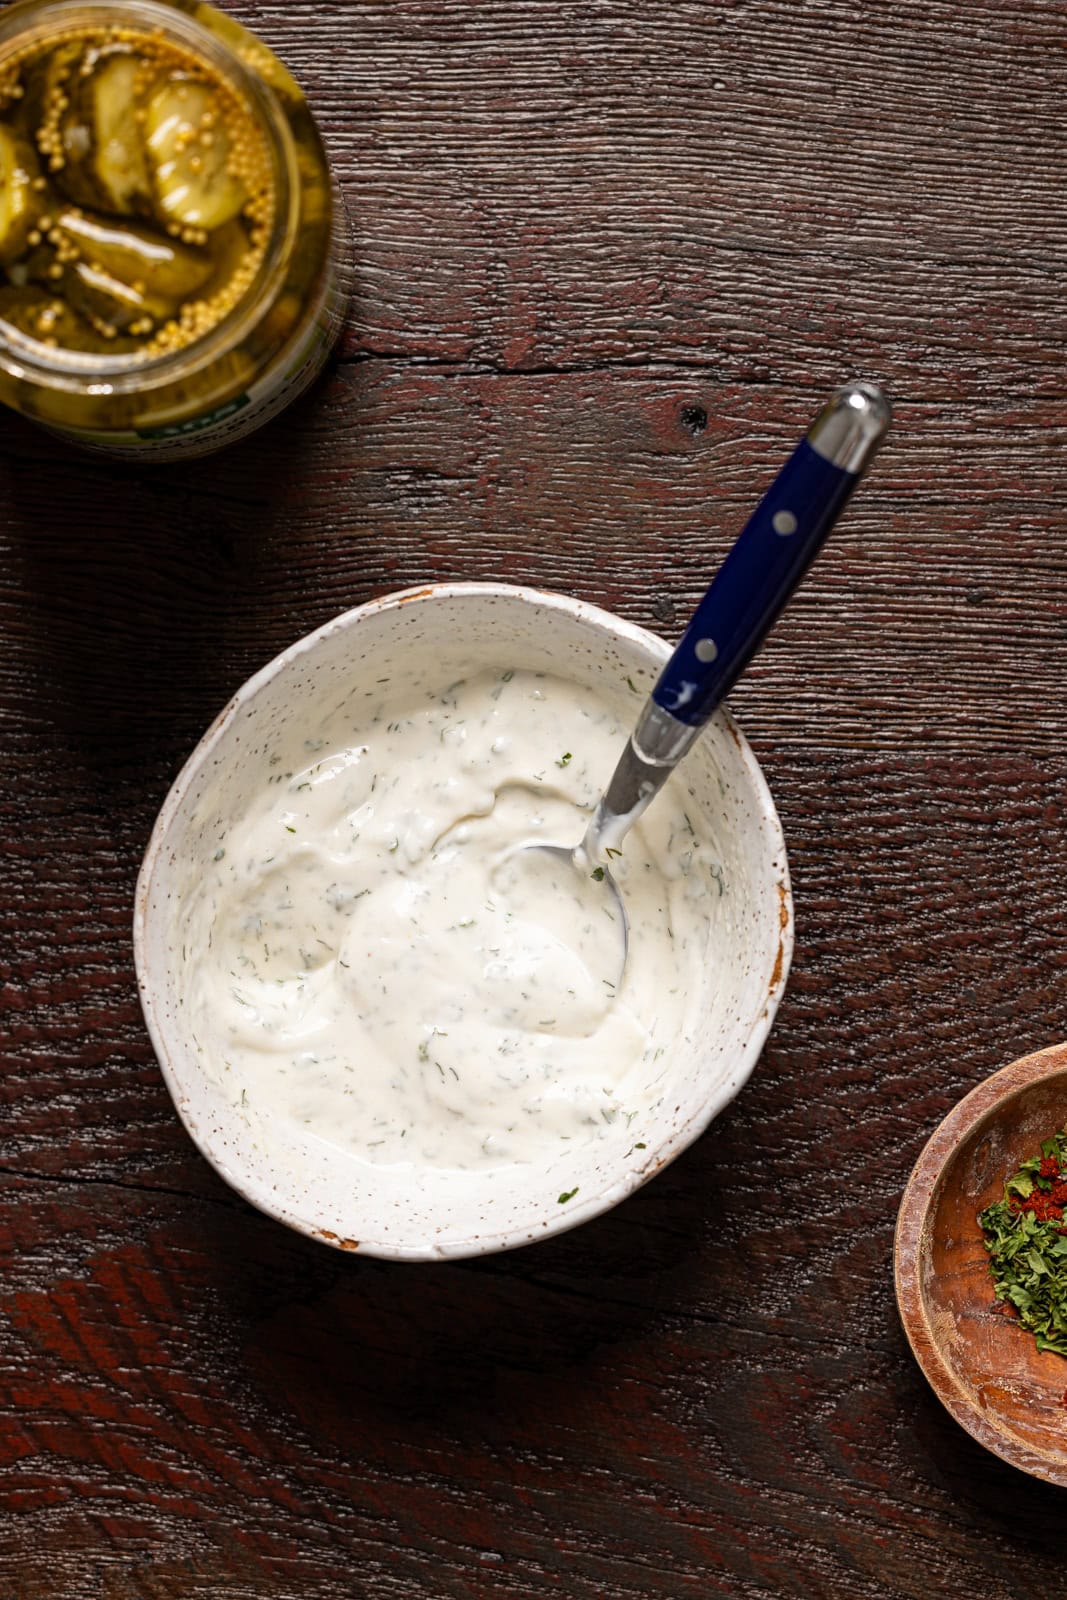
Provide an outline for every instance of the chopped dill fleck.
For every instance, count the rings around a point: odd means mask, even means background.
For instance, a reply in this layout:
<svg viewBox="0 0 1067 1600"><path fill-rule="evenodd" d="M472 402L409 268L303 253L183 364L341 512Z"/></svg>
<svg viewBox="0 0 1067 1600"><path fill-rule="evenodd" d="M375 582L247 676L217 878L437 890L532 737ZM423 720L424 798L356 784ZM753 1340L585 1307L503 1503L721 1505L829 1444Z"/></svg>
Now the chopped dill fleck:
<svg viewBox="0 0 1067 1600"><path fill-rule="evenodd" d="M579 1191L577 1185L574 1189L561 1193L558 1197L557 1203L561 1205L569 1202Z"/></svg>
<svg viewBox="0 0 1067 1600"><path fill-rule="evenodd" d="M557 762L557 765L561 768L567 767L573 758L572 753L567 751Z"/></svg>
<svg viewBox="0 0 1067 1600"><path fill-rule="evenodd" d="M213 860L217 862L223 859L226 853L224 848L219 848L214 855Z"/></svg>
<svg viewBox="0 0 1067 1600"><path fill-rule="evenodd" d="M502 683L509 683L514 678L514 671L509 669L509 670L503 673L502 678Z"/></svg>
<svg viewBox="0 0 1067 1600"><path fill-rule="evenodd" d="M603 866L599 866L592 872L591 876L594 881L601 882L605 879L605 870Z"/></svg>
<svg viewBox="0 0 1067 1600"><path fill-rule="evenodd" d="M631 692L636 694L640 692L633 682L631 677L627 676L626 682Z"/></svg>

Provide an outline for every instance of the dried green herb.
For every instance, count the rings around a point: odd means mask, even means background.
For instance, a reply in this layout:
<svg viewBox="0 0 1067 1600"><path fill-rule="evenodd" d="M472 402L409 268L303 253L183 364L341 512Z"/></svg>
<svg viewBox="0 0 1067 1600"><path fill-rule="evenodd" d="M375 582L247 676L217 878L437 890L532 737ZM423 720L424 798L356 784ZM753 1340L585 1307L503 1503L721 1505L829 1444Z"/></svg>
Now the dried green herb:
<svg viewBox="0 0 1067 1600"><path fill-rule="evenodd" d="M979 1216L997 1298L1013 1306L1021 1324L1035 1335L1037 1349L1067 1355L1067 1129L1041 1143L1041 1154L1028 1159L1006 1183L1003 1198L986 1208Z"/></svg>

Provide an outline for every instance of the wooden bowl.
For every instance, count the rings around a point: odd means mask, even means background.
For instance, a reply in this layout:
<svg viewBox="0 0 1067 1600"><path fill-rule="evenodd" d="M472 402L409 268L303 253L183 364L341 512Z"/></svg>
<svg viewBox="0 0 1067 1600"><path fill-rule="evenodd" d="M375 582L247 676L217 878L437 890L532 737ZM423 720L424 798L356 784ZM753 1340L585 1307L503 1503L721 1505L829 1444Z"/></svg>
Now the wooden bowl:
<svg viewBox="0 0 1067 1600"><path fill-rule="evenodd" d="M1067 1358L1037 1351L1033 1335L998 1307L976 1214L1002 1195L1004 1181L1051 1135L1067 1125L1067 1043L1021 1058L980 1084L957 1105L928 1141L911 1176L899 1210L895 1247L896 1292L901 1318L915 1357L938 1397L961 1425L984 1446L1019 1469L1057 1485L1067 1486Z"/></svg>

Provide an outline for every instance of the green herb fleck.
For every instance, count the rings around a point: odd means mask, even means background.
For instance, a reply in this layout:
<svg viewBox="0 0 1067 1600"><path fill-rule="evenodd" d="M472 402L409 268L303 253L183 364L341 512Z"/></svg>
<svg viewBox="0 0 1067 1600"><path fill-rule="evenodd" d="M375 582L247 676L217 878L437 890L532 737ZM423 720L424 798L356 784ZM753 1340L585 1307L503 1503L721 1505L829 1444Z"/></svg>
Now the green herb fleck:
<svg viewBox="0 0 1067 1600"><path fill-rule="evenodd" d="M509 670L503 673L502 678L502 683L509 683L514 677L514 670Z"/></svg>
<svg viewBox="0 0 1067 1600"><path fill-rule="evenodd" d="M574 1189L561 1193L558 1197L557 1203L561 1205L570 1201L579 1191L577 1185Z"/></svg>
<svg viewBox="0 0 1067 1600"><path fill-rule="evenodd" d="M226 853L224 848L219 848L214 855L213 860L217 862L223 859Z"/></svg>
<svg viewBox="0 0 1067 1600"><path fill-rule="evenodd" d="M1041 1143L1041 1153L1028 1159L1005 1183L1003 1198L982 1211L978 1218L989 1259L996 1297L1016 1313L1018 1321L1035 1336L1037 1348L1067 1357L1067 1129Z"/></svg>
<svg viewBox="0 0 1067 1600"><path fill-rule="evenodd" d="M605 854L612 859L620 858L622 854L621 849L610 847L606 847Z"/></svg>
<svg viewBox="0 0 1067 1600"><path fill-rule="evenodd" d="M642 1142L636 1142L634 1148L638 1150L643 1150L647 1148L646 1143Z"/></svg>
<svg viewBox="0 0 1067 1600"><path fill-rule="evenodd" d="M626 682L631 692L636 694L640 692L633 682L631 678L627 675Z"/></svg>
<svg viewBox="0 0 1067 1600"><path fill-rule="evenodd" d="M558 759L557 764L560 768L566 768L573 759L572 753L568 752Z"/></svg>
<svg viewBox="0 0 1067 1600"><path fill-rule="evenodd" d="M603 866L599 866L593 870L591 876L594 881L601 882L605 879L605 870Z"/></svg>
<svg viewBox="0 0 1067 1600"><path fill-rule="evenodd" d="M296 828L290 825L286 825L286 830L292 834L296 834Z"/></svg>

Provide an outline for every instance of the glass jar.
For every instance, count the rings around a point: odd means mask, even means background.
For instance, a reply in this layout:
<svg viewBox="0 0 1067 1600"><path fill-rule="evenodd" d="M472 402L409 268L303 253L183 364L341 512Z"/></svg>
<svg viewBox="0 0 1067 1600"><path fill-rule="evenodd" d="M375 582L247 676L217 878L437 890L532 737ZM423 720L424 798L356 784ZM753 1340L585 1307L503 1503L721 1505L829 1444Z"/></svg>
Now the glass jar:
<svg viewBox="0 0 1067 1600"><path fill-rule="evenodd" d="M299 86L268 48L236 22L198 0L18 0L0 16L0 400L70 441L95 451L140 460L166 460L208 453L258 428L303 392L320 372L343 324L350 276L345 213L316 127Z"/></svg>

